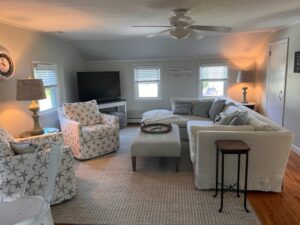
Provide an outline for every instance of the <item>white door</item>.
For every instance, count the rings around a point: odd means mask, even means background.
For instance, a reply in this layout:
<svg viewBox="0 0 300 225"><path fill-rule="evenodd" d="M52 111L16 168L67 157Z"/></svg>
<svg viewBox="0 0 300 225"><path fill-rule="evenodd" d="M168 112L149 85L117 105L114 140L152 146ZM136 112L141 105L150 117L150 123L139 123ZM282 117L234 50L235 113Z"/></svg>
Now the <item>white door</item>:
<svg viewBox="0 0 300 225"><path fill-rule="evenodd" d="M283 122L284 114L285 95L286 79L287 62L288 44L288 39L284 39L284 40L276 42L270 44L269 48L270 52L268 72L268 87L267 92L268 90L267 97L267 117L280 125L284 125L284 120Z"/></svg>

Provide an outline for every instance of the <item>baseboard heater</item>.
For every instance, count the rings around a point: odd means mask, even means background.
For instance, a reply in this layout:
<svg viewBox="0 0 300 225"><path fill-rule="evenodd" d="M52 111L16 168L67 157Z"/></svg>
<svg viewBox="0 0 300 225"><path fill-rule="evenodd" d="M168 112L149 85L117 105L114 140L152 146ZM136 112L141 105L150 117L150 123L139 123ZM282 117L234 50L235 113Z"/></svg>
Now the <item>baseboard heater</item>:
<svg viewBox="0 0 300 225"><path fill-rule="evenodd" d="M127 122L130 123L140 123L141 122L141 118L127 118Z"/></svg>

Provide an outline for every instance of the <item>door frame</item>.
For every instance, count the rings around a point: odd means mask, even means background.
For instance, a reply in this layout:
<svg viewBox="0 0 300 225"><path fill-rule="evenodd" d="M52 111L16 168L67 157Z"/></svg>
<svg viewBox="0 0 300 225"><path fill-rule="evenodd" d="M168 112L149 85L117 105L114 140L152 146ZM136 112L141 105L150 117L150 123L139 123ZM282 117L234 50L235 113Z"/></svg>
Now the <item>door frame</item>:
<svg viewBox="0 0 300 225"><path fill-rule="evenodd" d="M270 68L271 54L270 56L271 47L278 44L285 43L287 44L287 51L286 64L284 80L283 100L283 107L282 120L282 124L279 125L284 126L285 110L286 95L287 77L288 66L288 62L289 54L288 56L289 50L289 38L285 38L277 41L271 42L268 47L268 60L267 79L267 89L266 87L267 94L266 111L266 115L268 118L269 92L269 84L270 72Z"/></svg>

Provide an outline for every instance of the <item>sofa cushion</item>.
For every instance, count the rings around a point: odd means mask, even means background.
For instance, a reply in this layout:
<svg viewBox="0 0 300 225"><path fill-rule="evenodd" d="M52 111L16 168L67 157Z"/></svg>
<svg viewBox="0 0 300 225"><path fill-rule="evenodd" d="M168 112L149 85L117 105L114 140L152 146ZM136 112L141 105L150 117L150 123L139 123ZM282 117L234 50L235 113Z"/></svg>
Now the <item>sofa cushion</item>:
<svg viewBox="0 0 300 225"><path fill-rule="evenodd" d="M253 116L249 116L248 120L248 124L253 126L255 131L276 131L277 129L269 124L265 122L260 120Z"/></svg>
<svg viewBox="0 0 300 225"><path fill-rule="evenodd" d="M171 97L170 99L171 105L171 109L174 113L175 107L175 101L187 102L191 102L192 103L193 101L197 101L199 99L195 98L183 98L175 97Z"/></svg>
<svg viewBox="0 0 300 225"><path fill-rule="evenodd" d="M14 155L12 151L11 150L9 141L12 141L13 139L5 130L0 128L0 158L5 157L12 156Z"/></svg>
<svg viewBox="0 0 300 225"><path fill-rule="evenodd" d="M192 110L192 114L200 117L208 117L208 115L209 109L210 109L213 102L212 100L198 100L200 101L195 101L195 103L193 105Z"/></svg>
<svg viewBox="0 0 300 225"><path fill-rule="evenodd" d="M101 114L98 109L96 100L93 100L85 102L69 103L64 103L63 106L64 112L67 117L72 120L74 120L80 123L84 126L88 125L97 124L103 123L101 116Z"/></svg>
<svg viewBox="0 0 300 225"><path fill-rule="evenodd" d="M191 114L192 106L192 102L182 101L175 101L175 107L174 114L185 115L189 115Z"/></svg>
<svg viewBox="0 0 300 225"><path fill-rule="evenodd" d="M82 132L83 140L86 142L93 140L101 139L107 137L116 135L118 131L116 129L112 128L108 125L100 124L94 124L96 125L84 126L82 128Z"/></svg>
<svg viewBox="0 0 300 225"><path fill-rule="evenodd" d="M215 99L212 104L209 110L209 116L213 121L217 115L222 111L225 105L226 101L225 99Z"/></svg>

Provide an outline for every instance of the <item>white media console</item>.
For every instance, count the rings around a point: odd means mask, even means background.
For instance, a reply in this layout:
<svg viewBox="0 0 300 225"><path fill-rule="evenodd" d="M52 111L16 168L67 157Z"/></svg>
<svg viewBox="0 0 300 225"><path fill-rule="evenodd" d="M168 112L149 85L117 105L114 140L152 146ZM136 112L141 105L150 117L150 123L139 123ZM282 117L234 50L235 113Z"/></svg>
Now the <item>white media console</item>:
<svg viewBox="0 0 300 225"><path fill-rule="evenodd" d="M126 100L121 100L119 101L103 103L99 103L98 105L98 109L100 110L102 109L117 108L119 112L123 112L125 115L126 121L127 119L127 111Z"/></svg>

